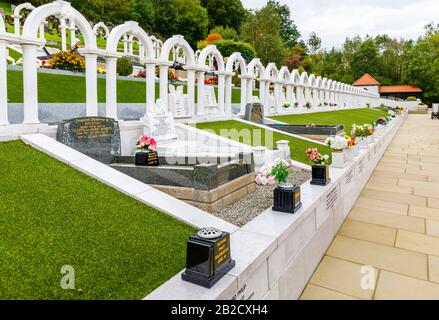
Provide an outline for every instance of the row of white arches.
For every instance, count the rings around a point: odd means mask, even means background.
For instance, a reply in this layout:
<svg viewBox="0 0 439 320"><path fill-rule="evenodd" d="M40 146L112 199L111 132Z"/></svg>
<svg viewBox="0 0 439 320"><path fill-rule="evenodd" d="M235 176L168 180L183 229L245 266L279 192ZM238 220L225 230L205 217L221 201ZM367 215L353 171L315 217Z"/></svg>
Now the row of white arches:
<svg viewBox="0 0 439 320"><path fill-rule="evenodd" d="M187 74L187 90L190 106L190 115L195 116L205 114L204 99L205 73L214 73L218 79L218 113L232 114L232 78L238 75L241 81L240 112L244 113L246 104L255 100L254 94L257 81L259 84L258 99L264 104L266 114L287 112L285 107L289 104L301 109L332 105L340 108L365 107L379 99L379 95L345 84L294 70L290 72L286 66L279 69L271 62L265 67L257 57L247 64L241 54L237 52L225 59L214 45L210 45L200 51L194 52L183 36L177 35L163 42L153 36L148 35L136 22L130 21L110 29L101 22L92 27L85 17L65 1L58 0L35 8L28 3L17 6L17 19L20 19L20 10L25 9L33 10L24 21L22 32L6 33L4 21L0 18L0 124L7 124L7 107L6 50L8 43L21 45L23 53L24 123L39 123L38 114L37 68L36 59L37 49L45 44L44 31L41 27L49 16L59 17L63 24L68 20L71 30L80 30L84 44L79 51L86 59L86 113L90 116L97 115L97 56L105 57L106 65L106 116L117 119L117 77L116 73L117 59L125 55L130 55L138 59L146 67L146 91L147 101L144 112L154 112L156 98L162 99L162 106L169 111L168 100L168 71L175 63L182 64ZM106 49L98 48L96 37L102 28L106 39ZM159 97L155 96L155 71L158 66L160 86ZM134 55L132 47L135 38L139 46L138 54ZM123 42L123 51L119 50L119 42ZM198 90L196 98L195 84Z"/></svg>

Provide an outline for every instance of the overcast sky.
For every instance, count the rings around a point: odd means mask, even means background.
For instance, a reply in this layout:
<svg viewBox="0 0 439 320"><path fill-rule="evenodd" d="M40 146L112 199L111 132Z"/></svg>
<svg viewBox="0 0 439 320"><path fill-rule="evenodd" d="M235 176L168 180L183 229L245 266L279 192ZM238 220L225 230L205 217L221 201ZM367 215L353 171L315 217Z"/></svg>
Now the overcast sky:
<svg viewBox="0 0 439 320"><path fill-rule="evenodd" d="M364 36L368 34L372 36L385 33L397 38L401 37L415 39L424 33L424 26L433 21L439 23L439 0L280 0L281 3L289 5L295 22L306 40L311 32L315 31L321 39L324 47L329 48L333 46L340 47L347 36L351 37L357 35ZM261 7L268 1L264 0L241 0L245 6L252 9Z"/></svg>

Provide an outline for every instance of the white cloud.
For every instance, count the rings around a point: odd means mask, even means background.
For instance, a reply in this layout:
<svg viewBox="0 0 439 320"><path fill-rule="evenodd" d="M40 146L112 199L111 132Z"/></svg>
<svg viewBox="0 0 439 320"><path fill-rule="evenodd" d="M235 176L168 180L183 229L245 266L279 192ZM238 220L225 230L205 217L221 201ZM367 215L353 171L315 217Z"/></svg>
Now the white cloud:
<svg viewBox="0 0 439 320"><path fill-rule="evenodd" d="M289 5L293 15L293 19L296 23L304 38L308 38L309 34L314 30L321 39L324 47L329 48L333 46L340 47L343 43L346 37L352 37L358 35L363 37L367 35L388 34L393 37L416 39L424 33L424 26L433 21L437 20L437 12L439 12L439 0L433 0L328 0L280 0L281 3ZM248 8L259 8L266 4L267 0L243 0L243 4Z"/></svg>

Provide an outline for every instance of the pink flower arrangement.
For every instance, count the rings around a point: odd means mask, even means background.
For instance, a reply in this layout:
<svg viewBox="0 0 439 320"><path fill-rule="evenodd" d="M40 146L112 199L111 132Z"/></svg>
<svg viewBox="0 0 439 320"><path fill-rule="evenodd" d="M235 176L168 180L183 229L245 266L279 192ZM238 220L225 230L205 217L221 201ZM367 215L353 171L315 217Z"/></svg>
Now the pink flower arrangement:
<svg viewBox="0 0 439 320"><path fill-rule="evenodd" d="M326 155L321 155L316 148L310 149L312 148L308 148L306 151L307 157L311 162L312 163L316 165L325 165L329 159L329 156L325 154Z"/></svg>
<svg viewBox="0 0 439 320"><path fill-rule="evenodd" d="M136 143L136 150L141 151L148 151L146 150L152 151L156 151L157 147L155 139L147 136L145 135L141 135L138 139Z"/></svg>

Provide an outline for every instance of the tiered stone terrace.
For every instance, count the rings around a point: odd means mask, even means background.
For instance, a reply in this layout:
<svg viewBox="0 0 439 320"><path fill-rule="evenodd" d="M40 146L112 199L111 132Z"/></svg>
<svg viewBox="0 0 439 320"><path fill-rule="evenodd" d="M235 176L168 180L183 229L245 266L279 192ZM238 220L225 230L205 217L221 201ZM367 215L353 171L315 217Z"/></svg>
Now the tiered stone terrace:
<svg viewBox="0 0 439 320"><path fill-rule="evenodd" d="M374 172L372 176L311 279L300 299L439 299L439 122L430 120L426 115L410 115L396 135ZM377 282L374 290L363 290L360 285L363 275L360 269L364 266L371 266L375 267Z"/></svg>

